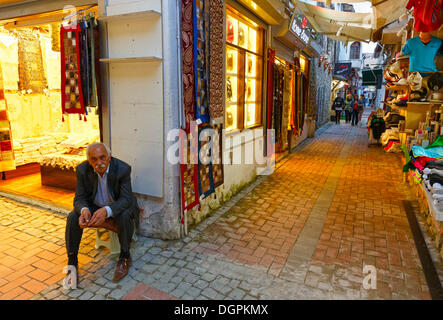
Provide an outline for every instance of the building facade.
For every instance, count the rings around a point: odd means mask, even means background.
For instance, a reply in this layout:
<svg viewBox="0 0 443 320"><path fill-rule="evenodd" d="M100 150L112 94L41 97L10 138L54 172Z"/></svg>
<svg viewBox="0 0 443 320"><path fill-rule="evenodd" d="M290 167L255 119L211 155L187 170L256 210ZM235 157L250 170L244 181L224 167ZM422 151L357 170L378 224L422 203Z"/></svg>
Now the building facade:
<svg viewBox="0 0 443 320"><path fill-rule="evenodd" d="M259 175L272 173L272 166L328 120L330 99L331 70L330 66L334 45L324 37L317 34L304 16L297 12L291 1L268 0L257 3L244 0L210 1L214 4L205 8L204 1L168 0L76 0L66 1L45 0L41 1L13 1L0 7L0 25L9 26L7 36L14 37L16 25L38 28L40 33L49 35L51 28L41 27L47 23L58 24L67 13L63 12L69 4L74 12L85 9L93 10L99 23L100 59L100 105L97 112L97 127L102 141L111 147L113 155L132 165L132 187L142 211L140 227L141 235L165 239L177 239L186 234L188 228L197 224ZM207 165L200 163L179 163L173 159L184 135L192 142L194 123L198 134L207 126L218 132L222 142L218 151L222 163ZM203 24L193 25L191 17L201 20ZM4 78L11 79L11 73L3 71ZM197 142L197 147L200 152L204 143ZM254 156L250 162L247 158L251 151ZM54 51L53 56L60 60L58 53ZM54 88L55 93L60 94L60 88ZM207 43L206 47L197 47L202 43ZM217 34L210 30L222 30Z"/></svg>

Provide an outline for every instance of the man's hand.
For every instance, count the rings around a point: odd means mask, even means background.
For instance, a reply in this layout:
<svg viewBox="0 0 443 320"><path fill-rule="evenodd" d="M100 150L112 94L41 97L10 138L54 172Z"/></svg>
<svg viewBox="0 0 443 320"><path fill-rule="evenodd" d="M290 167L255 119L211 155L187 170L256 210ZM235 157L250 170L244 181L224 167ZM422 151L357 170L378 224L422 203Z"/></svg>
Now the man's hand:
<svg viewBox="0 0 443 320"><path fill-rule="evenodd" d="M105 221L107 216L107 212L105 207L98 209L93 215L88 225L88 227L92 227L101 226Z"/></svg>
<svg viewBox="0 0 443 320"><path fill-rule="evenodd" d="M89 209L85 208L84 211L83 209L79 218L79 224L82 229L88 226L89 223L91 219L91 213Z"/></svg>

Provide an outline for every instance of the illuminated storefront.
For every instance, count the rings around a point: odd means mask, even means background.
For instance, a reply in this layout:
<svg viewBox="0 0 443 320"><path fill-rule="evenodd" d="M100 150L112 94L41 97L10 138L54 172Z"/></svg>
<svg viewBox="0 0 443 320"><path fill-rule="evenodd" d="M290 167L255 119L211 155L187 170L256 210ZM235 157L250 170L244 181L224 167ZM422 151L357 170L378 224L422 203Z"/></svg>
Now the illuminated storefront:
<svg viewBox="0 0 443 320"><path fill-rule="evenodd" d="M250 19L242 15L231 7L227 6L226 33L226 131L233 131L256 127L262 125L262 114L263 100L262 96L263 76L263 41L264 29Z"/></svg>

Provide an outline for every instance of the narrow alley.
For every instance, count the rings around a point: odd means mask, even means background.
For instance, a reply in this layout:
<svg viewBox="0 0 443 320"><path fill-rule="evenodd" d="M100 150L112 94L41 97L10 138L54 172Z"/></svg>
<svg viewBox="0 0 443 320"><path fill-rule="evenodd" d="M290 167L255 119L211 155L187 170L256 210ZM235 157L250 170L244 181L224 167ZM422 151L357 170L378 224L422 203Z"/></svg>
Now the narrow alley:
<svg viewBox="0 0 443 320"><path fill-rule="evenodd" d="M46 210L35 208L0 197L0 299L295 299L431 299L430 292L407 217L404 201L409 201L417 212L416 198L403 182L400 155L385 152L380 146L368 146L367 128L343 124L337 125L327 124L317 132L316 136L287 157L272 176L261 176L195 228L182 241L165 241L140 237L132 246L133 265L127 277L117 284L111 282L117 258L109 255L108 249L94 249L95 231L90 229L84 234L79 257L80 288L71 291L63 289L61 282L66 261L64 242L65 217ZM363 283L365 275L363 269L367 264L376 268L376 289L365 289ZM434 242L426 240L441 279L443 274L436 255Z"/></svg>

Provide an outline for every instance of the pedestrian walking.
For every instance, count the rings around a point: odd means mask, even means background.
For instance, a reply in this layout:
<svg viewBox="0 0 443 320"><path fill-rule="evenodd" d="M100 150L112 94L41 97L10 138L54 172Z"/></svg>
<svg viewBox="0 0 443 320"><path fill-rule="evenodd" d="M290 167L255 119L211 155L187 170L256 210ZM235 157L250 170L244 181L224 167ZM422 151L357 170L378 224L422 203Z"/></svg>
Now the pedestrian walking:
<svg viewBox="0 0 443 320"><path fill-rule="evenodd" d="M341 113L343 110L344 104L344 100L341 96L341 92L337 93L337 97L335 99L333 104L332 109L335 110L336 116L336 124L340 124L340 119Z"/></svg>
<svg viewBox="0 0 443 320"><path fill-rule="evenodd" d="M361 122L362 120L362 116L364 111L364 96L362 95L360 95L360 99L358 101L358 122L362 123Z"/></svg>
<svg viewBox="0 0 443 320"><path fill-rule="evenodd" d="M358 117L359 113L358 104L358 96L356 95L354 95L354 98L352 102L352 114L351 125L353 126L358 124Z"/></svg>
<svg viewBox="0 0 443 320"><path fill-rule="evenodd" d="M346 97L344 104L345 117L345 121L346 123L350 123L351 119L352 109L352 95L348 94Z"/></svg>

